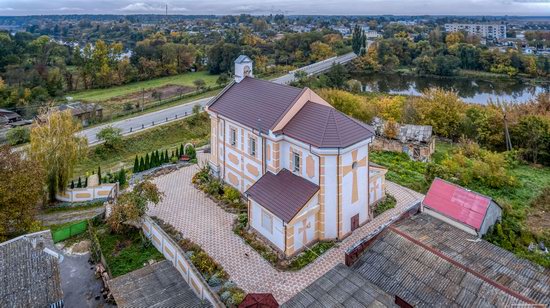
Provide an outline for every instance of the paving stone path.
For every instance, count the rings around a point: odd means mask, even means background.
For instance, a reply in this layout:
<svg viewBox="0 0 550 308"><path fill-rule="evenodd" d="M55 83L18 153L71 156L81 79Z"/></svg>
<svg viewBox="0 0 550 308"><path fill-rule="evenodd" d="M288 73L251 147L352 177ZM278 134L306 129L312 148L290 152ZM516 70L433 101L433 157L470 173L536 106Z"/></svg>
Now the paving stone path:
<svg viewBox="0 0 550 308"><path fill-rule="evenodd" d="M262 293L272 293L280 304L286 301L339 263L343 263L346 249L386 222L392 217L401 213L410 205L424 196L418 193L391 182L387 181L387 192L397 198L397 204L395 208L387 211L363 226L312 263L299 271L293 272L282 272L273 267L232 231L233 222L236 216L226 212L192 185L191 178L198 170L198 166L193 166L182 168L172 173L154 179L160 190L165 193L165 197L161 204L151 208L149 214L157 216L172 225L203 248L206 252L222 265L235 283L247 292ZM198 159L205 162L209 156L202 154Z"/></svg>

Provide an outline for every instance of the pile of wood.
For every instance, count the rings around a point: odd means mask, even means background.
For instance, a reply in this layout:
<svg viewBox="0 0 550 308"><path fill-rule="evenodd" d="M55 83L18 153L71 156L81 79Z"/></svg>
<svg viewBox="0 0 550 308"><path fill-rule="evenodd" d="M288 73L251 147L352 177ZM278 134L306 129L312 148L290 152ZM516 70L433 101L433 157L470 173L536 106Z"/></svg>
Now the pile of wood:
<svg viewBox="0 0 550 308"><path fill-rule="evenodd" d="M96 265L96 277L101 279L103 283L103 288L101 289L101 293L104 299L109 303L115 304L115 301L113 296L111 292L110 291L108 282L110 279L109 275L106 269L101 262Z"/></svg>

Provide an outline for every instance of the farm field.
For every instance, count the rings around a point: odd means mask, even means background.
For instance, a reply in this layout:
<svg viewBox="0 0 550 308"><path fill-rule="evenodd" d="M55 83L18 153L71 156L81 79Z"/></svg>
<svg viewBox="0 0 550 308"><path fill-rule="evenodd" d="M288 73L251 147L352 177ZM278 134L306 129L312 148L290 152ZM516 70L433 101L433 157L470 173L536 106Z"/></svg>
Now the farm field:
<svg viewBox="0 0 550 308"><path fill-rule="evenodd" d="M99 102L111 99L115 97L128 95L143 91L142 89L148 90L169 85L181 86L195 88L193 81L200 79L204 80L207 86L213 86L218 77L217 75L211 75L204 71L194 72L172 76L137 82L119 86L102 89L93 89L80 91L68 94L76 100L83 100L93 102Z"/></svg>
<svg viewBox="0 0 550 308"><path fill-rule="evenodd" d="M102 89L93 89L72 93L73 100L97 103L103 108L103 115L102 122L130 114L165 105L169 103L200 94L218 87L215 82L217 79L217 75L211 75L206 72L198 72L194 73L189 73L173 76L165 77ZM204 80L204 88L198 89L193 82L197 80Z"/></svg>

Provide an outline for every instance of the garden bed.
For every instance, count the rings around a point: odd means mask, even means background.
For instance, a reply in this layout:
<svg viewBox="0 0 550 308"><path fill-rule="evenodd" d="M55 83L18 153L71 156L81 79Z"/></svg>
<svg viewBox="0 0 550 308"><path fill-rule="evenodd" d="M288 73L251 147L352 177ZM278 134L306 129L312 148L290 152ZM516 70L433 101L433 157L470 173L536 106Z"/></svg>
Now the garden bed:
<svg viewBox="0 0 550 308"><path fill-rule="evenodd" d="M208 284L211 289L216 292L222 302L228 307L235 307L240 304L245 297L246 293L233 282L229 280L229 276L225 271L222 266L211 257L197 244L185 237L171 225L165 222L161 219L157 217L151 217L157 224L185 253L188 258Z"/></svg>
<svg viewBox="0 0 550 308"><path fill-rule="evenodd" d="M298 271L314 261L324 253L337 244L335 241L321 241L288 260L285 256L274 249L255 233L250 231L248 228L248 218L246 213L244 213L239 215L235 221L233 231L273 266L278 269L284 271Z"/></svg>
<svg viewBox="0 0 550 308"><path fill-rule="evenodd" d="M165 259L163 256L141 232L138 228L130 228L128 232L123 234L118 234L112 233L104 223L93 227L93 233L96 237L99 248L105 259L106 265L110 272L112 278L120 276L146 266L151 260L155 262Z"/></svg>
<svg viewBox="0 0 550 308"><path fill-rule="evenodd" d="M239 214L247 211L247 204L243 200L239 191L233 187L224 183L211 175L210 166L206 165L201 167L199 171L193 176L192 182L196 188L202 191L213 201L226 211L235 214Z"/></svg>

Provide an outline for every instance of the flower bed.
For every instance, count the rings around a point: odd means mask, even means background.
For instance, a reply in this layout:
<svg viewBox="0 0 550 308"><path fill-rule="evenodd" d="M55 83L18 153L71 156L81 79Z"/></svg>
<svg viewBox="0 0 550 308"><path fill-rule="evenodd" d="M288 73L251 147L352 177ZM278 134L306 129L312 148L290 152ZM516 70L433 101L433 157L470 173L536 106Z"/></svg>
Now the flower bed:
<svg viewBox="0 0 550 308"><path fill-rule="evenodd" d="M224 183L211 175L209 166L205 164L193 177L192 182L196 188L202 191L211 199L221 207L228 212L236 214L244 212L247 210L247 205L243 201L240 192L236 189Z"/></svg>
<svg viewBox="0 0 550 308"><path fill-rule="evenodd" d="M285 256L277 252L254 232L247 230L248 221L247 214L245 213L239 215L235 221L233 231L239 236L265 259L278 269L284 271L298 271L314 261L320 256L334 246L337 242L333 241L320 241L297 255L287 260Z"/></svg>
<svg viewBox="0 0 550 308"><path fill-rule="evenodd" d="M228 307L235 307L239 305L245 297L246 293L230 280L228 275L220 264L211 257L197 244L185 237L171 225L165 222L161 219L157 217L151 217L163 231L172 238L185 253L191 262L196 268L207 283L218 295L221 301Z"/></svg>

